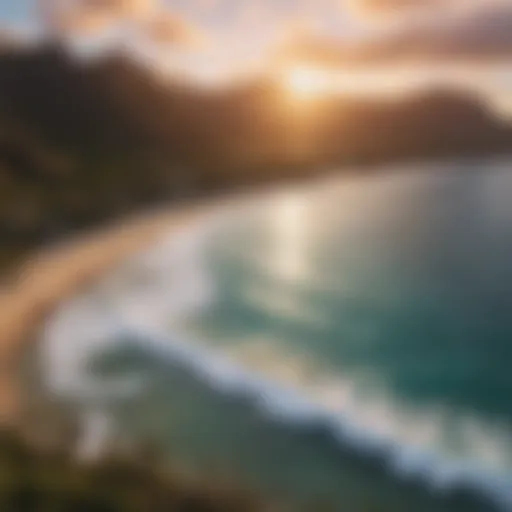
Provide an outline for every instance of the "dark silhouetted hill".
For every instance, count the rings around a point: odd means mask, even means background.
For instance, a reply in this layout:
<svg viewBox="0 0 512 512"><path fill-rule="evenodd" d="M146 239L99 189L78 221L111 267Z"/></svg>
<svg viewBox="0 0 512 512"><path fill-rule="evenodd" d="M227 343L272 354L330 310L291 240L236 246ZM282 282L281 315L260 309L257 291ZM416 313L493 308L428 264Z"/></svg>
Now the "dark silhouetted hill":
<svg viewBox="0 0 512 512"><path fill-rule="evenodd" d="M275 180L314 175L323 165L372 164L397 160L503 153L512 150L512 128L494 116L478 98L453 91L434 91L393 101L373 101L351 98L327 98L307 104L294 104L278 84L267 79L221 90L207 90L177 81L164 81L127 57L112 55L93 62L78 62L55 47L0 52L0 238L21 244L42 240L70 229L89 225L149 203Z"/></svg>

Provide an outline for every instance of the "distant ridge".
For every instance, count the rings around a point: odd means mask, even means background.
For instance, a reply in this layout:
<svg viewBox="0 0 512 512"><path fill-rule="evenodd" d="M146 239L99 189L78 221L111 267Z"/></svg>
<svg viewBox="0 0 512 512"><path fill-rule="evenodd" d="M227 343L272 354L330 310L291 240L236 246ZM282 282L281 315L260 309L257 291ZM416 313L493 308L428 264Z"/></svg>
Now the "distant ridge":
<svg viewBox="0 0 512 512"><path fill-rule="evenodd" d="M165 82L127 56L111 54L95 61L79 62L56 45L0 51L0 235L23 244L124 214L142 205L258 183L314 175L324 166L353 166L413 159L434 159L507 153L512 152L512 127L492 113L478 97L453 90L434 90L392 101L381 101L347 97L327 98L302 111L290 106L280 84L263 79L220 90L210 90L176 80Z"/></svg>

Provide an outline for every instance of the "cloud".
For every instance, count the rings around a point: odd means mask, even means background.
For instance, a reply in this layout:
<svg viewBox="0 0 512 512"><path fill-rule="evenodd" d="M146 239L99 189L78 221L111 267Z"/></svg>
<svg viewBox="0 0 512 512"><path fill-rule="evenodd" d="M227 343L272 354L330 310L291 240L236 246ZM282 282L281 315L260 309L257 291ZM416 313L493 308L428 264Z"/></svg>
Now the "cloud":
<svg viewBox="0 0 512 512"><path fill-rule="evenodd" d="M354 11L364 15L368 15L372 16L377 15L382 15L395 14L401 11L422 8L430 8L433 3L439 5L440 0L351 0L349 5Z"/></svg>
<svg viewBox="0 0 512 512"><path fill-rule="evenodd" d="M166 11L157 13L154 17L147 20L142 26L143 33L146 39L155 44L161 46L178 46L191 49L197 49L202 47L206 41L206 36L200 29L182 17L173 13Z"/></svg>
<svg viewBox="0 0 512 512"><path fill-rule="evenodd" d="M76 33L99 31L111 25L125 21L141 20L150 15L156 8L156 0L39 0L39 12L43 24L53 32L67 35Z"/></svg>
<svg viewBox="0 0 512 512"><path fill-rule="evenodd" d="M132 17L137 18L146 16L150 14L155 10L157 5L155 0L74 0L77 7L90 12L96 12L116 18L117 17Z"/></svg>
<svg viewBox="0 0 512 512"><path fill-rule="evenodd" d="M361 48L361 57L368 59L389 59L396 58L410 60L495 59L512 59L512 4L508 2L490 2L482 5L478 8L461 10L456 16L402 30L384 40L365 48Z"/></svg>
<svg viewBox="0 0 512 512"><path fill-rule="evenodd" d="M249 3L244 5L240 11L237 20L237 24L242 27L254 28L264 23L271 23L275 14L269 6L259 3Z"/></svg>
<svg viewBox="0 0 512 512"><path fill-rule="evenodd" d="M485 3L479 3L475 0L470 7L468 2L459 1L459 9L446 16L443 10L434 17L418 19L408 24L393 25L392 30L375 31L371 37L352 43L320 37L302 37L288 43L287 47L279 50L286 58L310 61L334 66L348 64L381 64L403 62L435 62L493 60L512 60L512 2L489 0ZM379 0L389 2L396 0ZM409 0L397 0L404 2Z"/></svg>
<svg viewBox="0 0 512 512"><path fill-rule="evenodd" d="M491 3L495 0L347 0L348 8L354 13L363 17L370 18L379 18L388 20L395 17L407 17L413 15L427 15L430 13L440 16L445 16L448 10L454 9L466 8L480 4L487 3Z"/></svg>
<svg viewBox="0 0 512 512"><path fill-rule="evenodd" d="M112 21L111 15L98 7L93 8L83 5L87 2L80 2L76 1L65 2L57 0L40 0L38 5L40 22L45 31L52 37L60 37L79 36L91 33L95 33L110 25Z"/></svg>
<svg viewBox="0 0 512 512"><path fill-rule="evenodd" d="M165 8L156 0L51 0L46 3L42 0L46 8L44 12L46 24L55 35L66 37L94 36L114 27L128 30L124 32L128 38L141 39L159 46L178 45L186 47L199 47L205 39L201 31L183 17Z"/></svg>
<svg viewBox="0 0 512 512"><path fill-rule="evenodd" d="M204 14L212 11L219 7L220 4L221 6L221 0L196 0L197 7L200 13Z"/></svg>
<svg viewBox="0 0 512 512"><path fill-rule="evenodd" d="M58 31L61 35L68 36L94 36L109 28L113 25L113 19L109 16L105 14L90 12L92 13L75 11L61 15L57 22L58 24Z"/></svg>

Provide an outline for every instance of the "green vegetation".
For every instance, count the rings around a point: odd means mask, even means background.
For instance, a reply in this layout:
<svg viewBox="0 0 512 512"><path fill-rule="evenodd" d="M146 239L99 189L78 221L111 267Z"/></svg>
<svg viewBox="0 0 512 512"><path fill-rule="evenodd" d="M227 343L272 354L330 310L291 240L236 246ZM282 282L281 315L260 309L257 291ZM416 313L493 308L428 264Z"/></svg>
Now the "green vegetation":
<svg viewBox="0 0 512 512"><path fill-rule="evenodd" d="M158 471L153 463L145 463L143 458L112 456L94 464L82 465L72 460L66 453L37 451L9 432L3 431L0 435L0 509L4 512L160 512L258 512L271 510L248 492L231 489L216 482L213 476L208 483L193 481L177 473Z"/></svg>

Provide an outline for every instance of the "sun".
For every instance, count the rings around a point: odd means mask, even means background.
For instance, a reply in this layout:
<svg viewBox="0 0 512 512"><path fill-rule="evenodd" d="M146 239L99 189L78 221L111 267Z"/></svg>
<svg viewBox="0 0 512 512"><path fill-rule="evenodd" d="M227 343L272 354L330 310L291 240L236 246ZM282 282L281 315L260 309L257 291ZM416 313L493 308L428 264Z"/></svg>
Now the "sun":
<svg viewBox="0 0 512 512"><path fill-rule="evenodd" d="M286 71L284 78L284 84L288 91L299 99L311 99L322 95L328 90L329 86L327 78L321 71L313 68L303 67L296 67Z"/></svg>

